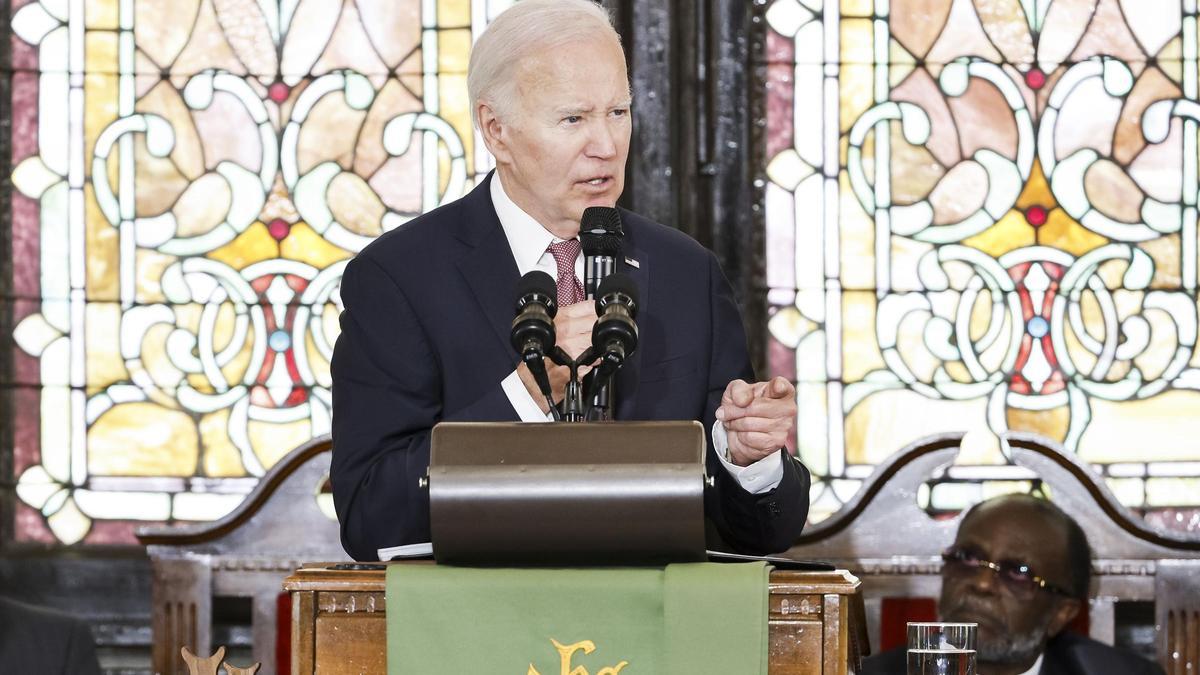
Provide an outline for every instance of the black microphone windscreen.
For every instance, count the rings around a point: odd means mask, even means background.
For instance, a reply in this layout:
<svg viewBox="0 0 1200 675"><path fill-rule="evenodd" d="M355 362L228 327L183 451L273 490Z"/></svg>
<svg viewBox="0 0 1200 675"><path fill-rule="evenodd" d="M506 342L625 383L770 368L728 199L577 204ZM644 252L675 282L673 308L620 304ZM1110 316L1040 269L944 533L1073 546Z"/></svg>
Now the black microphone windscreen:
<svg viewBox="0 0 1200 675"><path fill-rule="evenodd" d="M557 286L555 280L548 273L538 270L534 270L524 275L519 281L517 285L517 294L518 301L531 293L537 293L552 299L557 298Z"/></svg>
<svg viewBox="0 0 1200 675"><path fill-rule="evenodd" d="M623 272L615 272L602 280L596 294L596 314L603 314L603 304L608 297L618 293L626 296L632 301L631 313L634 313L639 302L638 288L633 279Z"/></svg>
<svg viewBox="0 0 1200 675"><path fill-rule="evenodd" d="M621 238L624 234L619 210L612 207L588 207L584 211L581 221L580 237L581 247L585 256L599 256L618 257L621 253Z"/></svg>

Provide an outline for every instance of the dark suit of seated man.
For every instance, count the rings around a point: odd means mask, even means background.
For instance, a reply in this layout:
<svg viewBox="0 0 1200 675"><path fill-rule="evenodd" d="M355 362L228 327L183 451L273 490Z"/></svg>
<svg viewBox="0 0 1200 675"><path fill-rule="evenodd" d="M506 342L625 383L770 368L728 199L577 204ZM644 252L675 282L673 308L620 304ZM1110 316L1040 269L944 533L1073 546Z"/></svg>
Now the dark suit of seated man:
<svg viewBox="0 0 1200 675"><path fill-rule="evenodd" d="M0 597L0 672L45 675L99 675L100 671L96 655L92 633L86 624L68 615Z"/></svg>
<svg viewBox="0 0 1200 675"><path fill-rule="evenodd" d="M1063 630L1076 616L1087 599L1091 572L1090 551L1085 533L1075 521L1050 502L1025 495L999 497L976 505L964 516L953 546L944 553L943 582L939 608L943 621L978 623L977 651L978 675L1162 675L1161 667L1131 653ZM906 675L906 650L896 649L865 659L863 675Z"/></svg>
<svg viewBox="0 0 1200 675"><path fill-rule="evenodd" d="M547 421L549 407L509 340L517 282L522 275L538 269L557 277L559 311L554 319L558 345L575 358L590 345L595 303L583 301L578 235L583 211L590 206L613 207L622 191L631 130L628 73L619 40L604 10L588 0L522 0L496 18L475 43L467 72L475 125L498 166L471 193L379 237L347 265L342 282L342 330L333 356L332 486L345 549L357 560L374 560L378 548L430 541L428 494L417 486L429 463L431 428L440 421ZM625 233L619 268L635 282L640 294L638 349L616 375L616 420L700 420L710 432L707 465L717 484L706 493L705 513L725 543L746 554L773 552L789 548L805 525L810 475L783 447L795 420L795 389L786 378L754 383L741 320L732 292L712 253L681 232L621 210ZM566 367L547 363L555 401L561 401L568 376Z"/></svg>

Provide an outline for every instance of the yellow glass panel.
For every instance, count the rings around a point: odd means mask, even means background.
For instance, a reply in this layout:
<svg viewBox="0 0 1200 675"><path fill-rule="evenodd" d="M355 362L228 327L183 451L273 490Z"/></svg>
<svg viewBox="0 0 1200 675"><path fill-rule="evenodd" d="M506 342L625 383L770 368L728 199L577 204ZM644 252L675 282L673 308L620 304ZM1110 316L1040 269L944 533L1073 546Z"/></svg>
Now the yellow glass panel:
<svg viewBox="0 0 1200 675"><path fill-rule="evenodd" d="M873 0L840 0L840 7L842 16L863 17L868 17L872 15L873 11Z"/></svg>
<svg viewBox="0 0 1200 675"><path fill-rule="evenodd" d="M794 349L805 335L818 328L818 324L803 316L795 306L781 308L771 316L768 322L768 329L774 338L789 348Z"/></svg>
<svg viewBox="0 0 1200 675"><path fill-rule="evenodd" d="M1151 282L1152 289L1177 289L1182 285L1180 246L1180 234L1170 234L1136 245L1150 255L1154 262L1154 275Z"/></svg>
<svg viewBox="0 0 1200 675"><path fill-rule="evenodd" d="M1030 175L1017 200L1015 205L1017 209L1024 210L1031 206L1041 206L1047 209L1058 204L1053 196L1039 161L1035 159Z"/></svg>
<svg viewBox="0 0 1200 675"><path fill-rule="evenodd" d="M918 276L918 267L921 257L933 249L933 245L913 240L906 237L892 236L891 241L890 261L891 269L891 285L893 290L899 292L925 290Z"/></svg>
<svg viewBox="0 0 1200 675"><path fill-rule="evenodd" d="M468 59L472 41L470 29L459 29L457 30L444 30L439 32L438 41L439 70L442 74L453 73L466 73Z"/></svg>
<svg viewBox="0 0 1200 675"><path fill-rule="evenodd" d="M348 172L337 175L330 184L326 194L326 199L332 215L339 223L352 232L372 237L382 234L382 219L386 209L379 197L363 179L357 175Z"/></svg>
<svg viewBox="0 0 1200 675"><path fill-rule="evenodd" d="M860 206L849 185L848 175L844 171L840 177L840 225L839 229L840 251L840 272L843 289L870 289L875 287L874 222Z"/></svg>
<svg viewBox="0 0 1200 675"><path fill-rule="evenodd" d="M875 393L863 400L846 417L846 461L851 464L878 464L913 441L930 434L949 431L965 431L969 433L957 463L964 464L992 463L999 454L998 441L986 427L986 400L964 401L932 400L909 390L889 390Z"/></svg>
<svg viewBox="0 0 1200 675"><path fill-rule="evenodd" d="M254 330L249 330L244 344L241 349L225 366L221 367L221 371L230 387L243 382L250 364L255 338Z"/></svg>
<svg viewBox="0 0 1200 675"><path fill-rule="evenodd" d="M161 287L161 280L164 272L167 267L177 261L177 257L162 254L156 251L144 249L138 249L135 254L136 266L136 284L135 297L137 302L145 304L166 302Z"/></svg>
<svg viewBox="0 0 1200 675"><path fill-rule="evenodd" d="M88 73L84 77L84 95L86 103L86 112L84 116L85 151L89 165L91 160L96 139L104 129L117 118L118 110L117 92L118 78L114 74L117 70L117 40L116 33L107 32L89 33L86 40L85 52L90 62L103 69L103 72Z"/></svg>
<svg viewBox="0 0 1200 675"><path fill-rule="evenodd" d="M1108 239L1085 228L1073 219L1061 209L1055 208L1048 215L1047 222L1037 230L1038 243L1044 245L1061 249L1078 256L1108 243Z"/></svg>
<svg viewBox="0 0 1200 675"><path fill-rule="evenodd" d="M947 373L953 380L965 383L975 381L966 367L961 361L951 361L942 364Z"/></svg>
<svg viewBox="0 0 1200 675"><path fill-rule="evenodd" d="M119 71L118 50L118 33L110 31L86 31L84 41L85 72L89 75L95 74L97 79L112 79L114 88L116 79L113 75ZM89 113L91 108L91 102L89 98L88 103Z"/></svg>
<svg viewBox="0 0 1200 675"><path fill-rule="evenodd" d="M341 96L325 96L314 105L307 119L301 128L297 145L297 163L301 174L305 174L324 161L336 161L349 171L357 133L364 121L367 112L352 109Z"/></svg>
<svg viewBox="0 0 1200 675"><path fill-rule="evenodd" d="M908 75L912 72L915 67L915 59L896 39L891 39L889 45L889 60L890 64L889 73L889 85L894 88L901 84Z"/></svg>
<svg viewBox="0 0 1200 675"><path fill-rule="evenodd" d="M1194 439L1200 437L1200 417L1195 412L1200 409L1200 391L1169 391L1152 398L1140 401L1114 402L1092 397L1091 402L1092 412L1091 421L1080 442L1078 457L1088 462L1101 463L1135 461L1143 462L1197 459Z"/></svg>
<svg viewBox="0 0 1200 675"><path fill-rule="evenodd" d="M232 340L235 331L236 311L231 303L225 302L218 307L216 318L213 325L213 345L214 351L220 352L228 346Z"/></svg>
<svg viewBox="0 0 1200 675"><path fill-rule="evenodd" d="M204 173L204 149L190 111L187 107L179 91L167 82L160 82L144 94L139 96L135 108L141 113L150 113L158 115L169 122L175 136L175 147L170 150L170 158L186 178L194 180Z"/></svg>
<svg viewBox="0 0 1200 675"><path fill-rule="evenodd" d="M439 91L441 106L441 116L453 126L463 144L465 156L469 160L473 155L474 134L472 124L472 105L468 98L465 76L444 75L439 78Z"/></svg>
<svg viewBox="0 0 1200 675"><path fill-rule="evenodd" d="M195 424L186 413L166 409L152 403L128 403L115 406L97 419L88 432L88 466L90 474L109 476L190 476L194 472L198 455L198 437Z"/></svg>
<svg viewBox="0 0 1200 675"><path fill-rule="evenodd" d="M90 182L84 185L85 231L85 244L88 258L86 267L87 299L92 300L119 301L119 231L108 223L95 199L93 187Z"/></svg>
<svg viewBox="0 0 1200 675"><path fill-rule="evenodd" d="M868 19L844 19L840 22L840 50L841 62L845 64L869 64L874 62L874 44L872 22Z"/></svg>
<svg viewBox="0 0 1200 675"><path fill-rule="evenodd" d="M260 222L255 222L237 237L224 246L209 253L208 257L222 262L235 269L241 269L254 263L265 260L279 257L280 247L276 240L270 235L265 225Z"/></svg>
<svg viewBox="0 0 1200 675"><path fill-rule="evenodd" d="M924 331L931 314L925 311L918 311L907 314L900 324L897 336L897 349L909 368L918 379L924 382L930 382L936 369L942 362L930 352L924 341Z"/></svg>
<svg viewBox="0 0 1200 675"><path fill-rule="evenodd" d="M186 378L188 385L197 391L203 394L215 394L216 391L207 376L202 373L189 373Z"/></svg>
<svg viewBox="0 0 1200 675"><path fill-rule="evenodd" d="M963 240L962 244L976 248L994 257L998 257L1010 251L1027 246L1033 246L1036 242L1036 232L1025 220L1023 214L1015 210L1011 210L993 225L979 234Z"/></svg>
<svg viewBox="0 0 1200 675"><path fill-rule="evenodd" d="M398 79L388 79L377 93L363 125L355 151L354 172L361 176L370 177L388 158L382 139L383 130L388 122L396 116L408 112L420 111L423 107L420 101L402 85ZM441 96L444 104L446 92L439 91ZM410 85L413 81L406 80Z"/></svg>
<svg viewBox="0 0 1200 675"><path fill-rule="evenodd" d="M203 448L203 468L205 475L212 477L241 477L246 475L239 452L229 439L228 431L229 411L225 409L203 416L198 424Z"/></svg>
<svg viewBox="0 0 1200 675"><path fill-rule="evenodd" d="M144 367L156 385L167 390L173 390L185 376L167 356L166 349L167 339L172 330L171 326L164 324L155 324L146 333L141 342L140 357L140 367Z"/></svg>
<svg viewBox="0 0 1200 675"><path fill-rule="evenodd" d="M860 380L869 372L886 368L882 355L878 347L875 330L876 310L876 302L875 293L870 291L850 291L843 294L842 309L843 343L842 347L843 371L843 380L848 383Z"/></svg>
<svg viewBox="0 0 1200 675"><path fill-rule="evenodd" d="M119 342L121 314L121 305L114 303L87 303L85 312L87 384L93 387L105 387L116 382L128 380L128 376L119 352Z"/></svg>
<svg viewBox="0 0 1200 675"><path fill-rule="evenodd" d="M1070 410L1066 405L1049 410L1041 411L1033 411L1011 408L1006 409L1006 417L1009 428L1014 431L1023 431L1037 433L1061 443L1065 440L1070 420Z"/></svg>
<svg viewBox="0 0 1200 675"><path fill-rule="evenodd" d="M117 30L119 26L119 2L115 0L93 0L85 5L84 14L85 28L91 30L97 29L110 30ZM85 54L85 70L91 71L95 69L91 61L91 54Z"/></svg>
<svg viewBox="0 0 1200 675"><path fill-rule="evenodd" d="M872 67L867 65L843 64L840 69L839 86L839 96L840 100L839 113L840 132L844 133L848 131L862 114L874 104L873 90L873 78ZM843 152L842 163L845 166L845 156Z"/></svg>
<svg viewBox="0 0 1200 675"><path fill-rule="evenodd" d="M135 197L138 215L158 215L170 209L179 197L188 187L190 179L179 171L178 167L169 156L162 158L153 156L147 149L145 134L136 134L133 140L136 184ZM115 174L120 152L118 148L114 150L109 160L110 179L116 181ZM114 191L118 189L113 181Z"/></svg>
<svg viewBox="0 0 1200 675"><path fill-rule="evenodd" d="M197 304L189 304L185 305L178 305L171 307L175 315L176 324L182 328L190 331L194 334L198 334L198 332L203 305Z"/></svg>
<svg viewBox="0 0 1200 675"><path fill-rule="evenodd" d="M1180 37L1176 37L1171 40L1160 50L1159 55L1158 65L1169 78L1177 84L1182 85L1183 78L1182 61L1182 41Z"/></svg>
<svg viewBox="0 0 1200 675"><path fill-rule="evenodd" d="M894 122L890 125L891 153L890 159L893 201L897 204L912 204L930 197L946 172L926 146L909 144L903 137L900 124ZM873 135L868 139L873 141Z"/></svg>
<svg viewBox="0 0 1200 675"><path fill-rule="evenodd" d="M978 340L986 334L992 318L993 300L986 291L976 296L975 301L971 308L970 319L968 328L969 338L973 341Z"/></svg>
<svg viewBox="0 0 1200 675"><path fill-rule="evenodd" d="M318 350L310 337L306 342L305 347L310 368L313 372L314 379L318 385L326 387L332 386L332 383L329 362L321 354Z"/></svg>
<svg viewBox="0 0 1200 675"><path fill-rule="evenodd" d="M193 237L210 232L225 221L232 203L232 193L228 181L216 173L207 173L188 185L171 209L177 219L177 237Z"/></svg>
<svg viewBox="0 0 1200 675"><path fill-rule="evenodd" d="M458 26L467 25L471 24L470 7L468 0L440 0L437 5L437 21L440 26Z"/></svg>
<svg viewBox="0 0 1200 675"><path fill-rule="evenodd" d="M252 449L265 468L270 468L289 452L312 437L311 423L307 420L281 424L260 422L251 420L248 424L248 432Z"/></svg>
<svg viewBox="0 0 1200 675"><path fill-rule="evenodd" d="M330 243L318 234L304 222L299 222L292 226L289 234L279 245L280 256L286 258L303 262L322 269L336 262L351 257L351 253Z"/></svg>

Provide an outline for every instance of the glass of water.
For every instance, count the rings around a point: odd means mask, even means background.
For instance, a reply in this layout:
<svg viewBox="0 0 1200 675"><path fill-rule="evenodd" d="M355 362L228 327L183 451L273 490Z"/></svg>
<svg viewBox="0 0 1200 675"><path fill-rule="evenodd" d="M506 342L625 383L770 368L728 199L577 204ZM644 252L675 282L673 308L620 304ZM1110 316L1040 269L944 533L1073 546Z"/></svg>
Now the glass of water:
<svg viewBox="0 0 1200 675"><path fill-rule="evenodd" d="M907 675L976 675L976 645L977 623L907 623Z"/></svg>

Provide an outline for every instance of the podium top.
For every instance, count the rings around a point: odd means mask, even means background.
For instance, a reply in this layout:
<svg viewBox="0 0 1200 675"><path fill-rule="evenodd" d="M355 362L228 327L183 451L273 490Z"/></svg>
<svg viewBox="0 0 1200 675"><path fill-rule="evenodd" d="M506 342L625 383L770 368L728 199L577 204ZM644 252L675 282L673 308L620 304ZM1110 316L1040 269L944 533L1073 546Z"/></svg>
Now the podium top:
<svg viewBox="0 0 1200 675"><path fill-rule="evenodd" d="M601 464L651 465L674 464L699 464L702 472L706 447L703 425L695 421L639 421L635 422L610 422L538 424L515 422L444 422L433 427L431 466L559 465L570 466Z"/></svg>
<svg viewBox="0 0 1200 675"><path fill-rule="evenodd" d="M385 591L385 573L388 565L424 565L436 563L426 561L396 561L385 563L352 563L318 562L306 563L283 581L283 590L290 592L303 591L329 591L381 593ZM812 594L857 595L862 582L847 570L819 571L803 571L773 570L770 575L770 591L771 595Z"/></svg>

